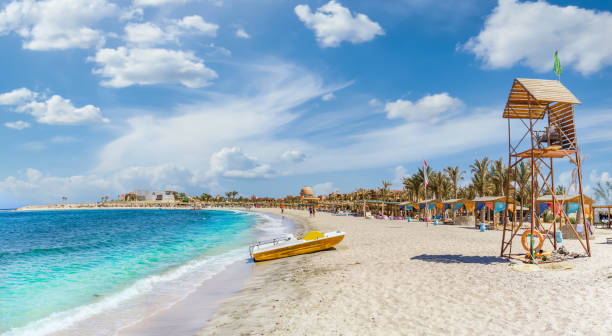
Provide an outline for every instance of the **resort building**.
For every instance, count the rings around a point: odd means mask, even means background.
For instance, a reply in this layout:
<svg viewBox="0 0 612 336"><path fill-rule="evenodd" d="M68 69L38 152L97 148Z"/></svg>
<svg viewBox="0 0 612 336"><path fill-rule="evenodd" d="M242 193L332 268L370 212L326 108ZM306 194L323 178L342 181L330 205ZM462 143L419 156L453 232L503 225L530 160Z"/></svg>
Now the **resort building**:
<svg viewBox="0 0 612 336"><path fill-rule="evenodd" d="M174 201L175 199L173 191L158 191L140 190L136 190L134 193L138 201Z"/></svg>

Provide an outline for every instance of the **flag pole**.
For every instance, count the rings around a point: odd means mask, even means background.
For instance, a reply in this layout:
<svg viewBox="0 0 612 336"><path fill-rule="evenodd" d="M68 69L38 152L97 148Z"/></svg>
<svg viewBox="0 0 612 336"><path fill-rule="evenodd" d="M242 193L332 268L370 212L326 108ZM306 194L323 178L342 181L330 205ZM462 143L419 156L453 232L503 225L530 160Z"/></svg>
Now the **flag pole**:
<svg viewBox="0 0 612 336"><path fill-rule="evenodd" d="M425 184L425 220L427 224L427 228L429 225L428 211L429 213L427 198L427 184Z"/></svg>
<svg viewBox="0 0 612 336"><path fill-rule="evenodd" d="M428 216L429 212L427 199L427 195L428 177L427 170L428 166L426 161L424 159L424 166L423 170L425 197L425 220L427 224L427 228L429 225L429 220Z"/></svg>

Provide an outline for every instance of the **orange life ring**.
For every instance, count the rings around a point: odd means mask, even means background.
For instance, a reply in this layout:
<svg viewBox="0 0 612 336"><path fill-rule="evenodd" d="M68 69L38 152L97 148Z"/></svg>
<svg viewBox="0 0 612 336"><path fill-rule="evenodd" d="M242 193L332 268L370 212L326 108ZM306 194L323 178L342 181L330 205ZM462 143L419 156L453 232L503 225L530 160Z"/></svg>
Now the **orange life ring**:
<svg viewBox="0 0 612 336"><path fill-rule="evenodd" d="M522 234L521 241L522 245L526 251L530 251L530 247L527 243L527 238L531 235L531 231L527 230ZM534 251L538 251L542 248L544 241L543 235L536 230L533 230L533 234L539 239L539 241L538 245L534 247Z"/></svg>

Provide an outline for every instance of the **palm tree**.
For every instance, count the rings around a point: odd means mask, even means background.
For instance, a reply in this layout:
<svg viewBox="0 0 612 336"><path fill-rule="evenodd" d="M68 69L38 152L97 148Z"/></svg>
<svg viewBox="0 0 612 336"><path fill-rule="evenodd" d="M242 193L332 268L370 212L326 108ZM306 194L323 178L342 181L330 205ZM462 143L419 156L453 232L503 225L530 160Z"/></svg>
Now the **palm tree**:
<svg viewBox="0 0 612 336"><path fill-rule="evenodd" d="M454 187L450 179L444 175L443 174L444 178L443 181L439 188L440 196L441 199L448 199L454 196Z"/></svg>
<svg viewBox="0 0 612 336"><path fill-rule="evenodd" d="M472 182L480 197L486 196L487 192L489 188L490 177L488 168L491 163L487 156L481 160L475 159L474 163L470 165L471 171L473 173ZM482 221L484 221L486 212L480 210L480 216Z"/></svg>
<svg viewBox="0 0 612 336"><path fill-rule="evenodd" d="M504 196L507 182L508 173L507 169L504 165L502 159L500 159L493 161L490 170L491 182L492 180L495 196L499 195Z"/></svg>
<svg viewBox="0 0 612 336"><path fill-rule="evenodd" d="M359 188L356 192L357 195L355 196L359 195L359 197L361 200L365 200L365 197L367 190L363 188Z"/></svg>
<svg viewBox="0 0 612 336"><path fill-rule="evenodd" d="M557 185L555 192L556 195L565 195L567 192L567 188L565 186L561 185Z"/></svg>
<svg viewBox="0 0 612 336"><path fill-rule="evenodd" d="M425 187L424 186L424 179L422 174L416 173L409 177L404 179L404 183L405 189L407 189L412 196L411 201L419 201L424 194Z"/></svg>
<svg viewBox="0 0 612 336"><path fill-rule="evenodd" d="M432 198L436 199L440 199L444 198L443 191L449 189L450 183L447 178L443 173L439 172L433 172L429 177L429 187L432 192ZM447 184L447 186L444 185Z"/></svg>
<svg viewBox="0 0 612 336"><path fill-rule="evenodd" d="M471 171L473 174L472 183L476 188L480 196L486 196L487 191L489 183L489 173L488 169L491 162L488 157L484 157L481 161L475 159L474 163L470 165Z"/></svg>
<svg viewBox="0 0 612 336"><path fill-rule="evenodd" d="M526 162L522 162L515 168L514 177L514 181L518 186L518 197L520 200L521 210L519 214L520 222L521 224L523 221L523 210L525 201L528 197L528 193L531 188L529 183L531 176L530 168Z"/></svg>
<svg viewBox="0 0 612 336"><path fill-rule="evenodd" d="M419 184L414 181L413 177L406 177L402 179L402 182L410 200L414 201L418 198Z"/></svg>
<svg viewBox="0 0 612 336"><path fill-rule="evenodd" d="M388 197L389 189L389 188L391 185L391 183L383 180L382 183L382 188L380 188L380 194L383 201Z"/></svg>
<svg viewBox="0 0 612 336"><path fill-rule="evenodd" d="M465 174L465 171L461 171L459 167L460 166L452 167L450 166L444 169L449 179L452 181L454 193L454 199L458 198L458 181L463 180L463 174Z"/></svg>
<svg viewBox="0 0 612 336"><path fill-rule="evenodd" d="M473 199L475 198L477 193L476 189L473 184L469 184L468 186L464 187L460 187L459 190L458 197L461 198L469 199Z"/></svg>
<svg viewBox="0 0 612 336"><path fill-rule="evenodd" d="M596 184L594 188L595 197L599 200L606 203L612 203L612 181L601 181L597 183Z"/></svg>

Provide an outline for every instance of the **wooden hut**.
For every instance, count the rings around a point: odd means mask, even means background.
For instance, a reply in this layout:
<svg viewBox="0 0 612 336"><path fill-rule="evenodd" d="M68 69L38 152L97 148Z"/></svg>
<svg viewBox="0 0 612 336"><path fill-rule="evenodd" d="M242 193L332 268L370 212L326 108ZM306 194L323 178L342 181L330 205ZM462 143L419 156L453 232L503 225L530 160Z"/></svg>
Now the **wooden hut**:
<svg viewBox="0 0 612 336"><path fill-rule="evenodd" d="M418 202L418 209L419 213L421 213L423 217L427 219L428 216L434 217L441 216L443 209L443 204L441 200L435 199L430 199Z"/></svg>
<svg viewBox="0 0 612 336"><path fill-rule="evenodd" d="M603 226L607 226L608 228L612 228L612 205L593 205L593 224L599 224Z"/></svg>
<svg viewBox="0 0 612 336"><path fill-rule="evenodd" d="M400 211L403 211L405 217L413 217L414 215L419 213L419 207L418 203L412 202L401 202L400 204L399 202L399 207Z"/></svg>
<svg viewBox="0 0 612 336"><path fill-rule="evenodd" d="M557 202L556 208L554 205L552 195L543 195L537 199L536 206L536 216L541 217L546 210L555 211L554 209L558 209L556 214L559 214L562 209L566 215L559 218L560 220L560 230L567 239L572 239L575 237L570 226L569 216L575 215L576 224L584 224L584 220L581 209L581 199L580 195L555 195ZM584 213L586 216L592 223L594 218L593 209L594 200L583 194L584 206ZM586 238L585 233L584 226L577 226L576 229L581 238ZM594 235L592 233L588 239L594 239Z"/></svg>
<svg viewBox="0 0 612 336"><path fill-rule="evenodd" d="M482 197L477 197L471 201L474 203L474 213L480 214L480 221L491 222L493 229L502 229L498 226L502 223L501 217L504 210L506 210L506 204L507 196L484 196ZM508 199L510 204L507 209L513 212L513 204L518 203L510 197Z"/></svg>
<svg viewBox="0 0 612 336"><path fill-rule="evenodd" d="M581 198L580 195L556 195L556 199L558 204L566 213L575 212L578 210L581 202ZM537 199L537 204L536 211L539 217L544 211L552 207L548 206L552 204L553 200L552 195L543 195ZM593 210L594 200L584 194L585 213L588 218L593 218ZM570 207L570 204L576 204L576 208Z"/></svg>
<svg viewBox="0 0 612 336"><path fill-rule="evenodd" d="M366 216L367 212L373 211L377 212L380 211L380 215L385 216L387 213L391 216L395 216L399 214L399 208L402 203L400 202L385 201L375 200L358 200L354 202L360 204L363 210L364 216ZM371 208L374 207L374 209Z"/></svg>
<svg viewBox="0 0 612 336"><path fill-rule="evenodd" d="M475 222L473 212L474 208L474 204L472 200L459 198L457 199L451 199L443 201L443 211L445 222L451 222L457 225L474 225ZM461 215L457 216L458 213L462 213ZM447 216L447 213L451 215L453 216Z"/></svg>

